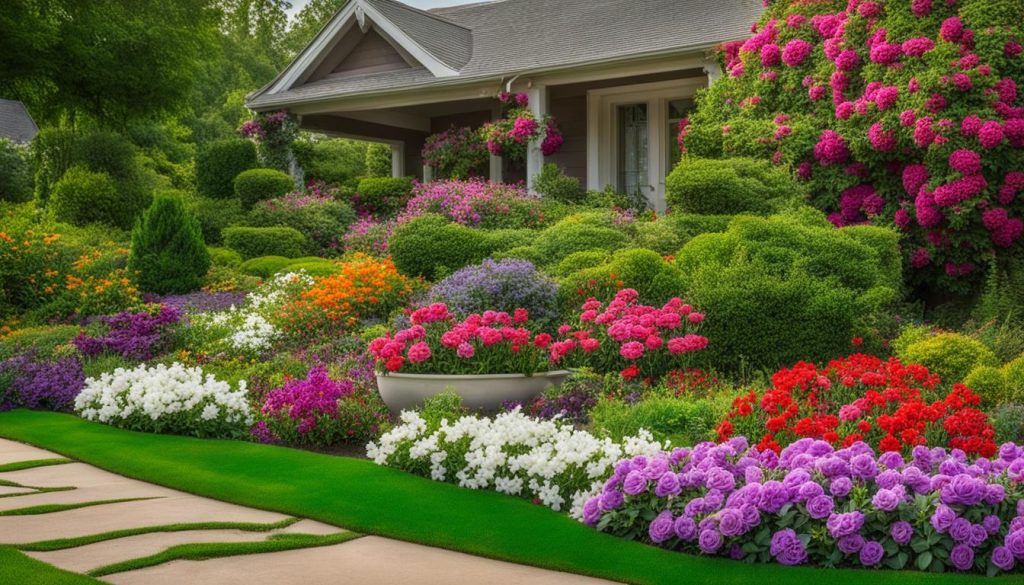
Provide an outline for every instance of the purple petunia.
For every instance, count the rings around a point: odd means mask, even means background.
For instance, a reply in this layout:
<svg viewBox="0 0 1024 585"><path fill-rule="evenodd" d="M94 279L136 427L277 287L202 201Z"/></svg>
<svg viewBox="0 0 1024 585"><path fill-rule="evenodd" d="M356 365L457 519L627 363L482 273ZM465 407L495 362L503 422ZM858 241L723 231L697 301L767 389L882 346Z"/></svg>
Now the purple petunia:
<svg viewBox="0 0 1024 585"><path fill-rule="evenodd" d="M667 509L658 515L651 523L649 527L648 534L651 540L655 543L660 543L671 538L674 532L674 521L672 512Z"/></svg>
<svg viewBox="0 0 1024 585"><path fill-rule="evenodd" d="M903 521L896 521L890 528L890 535L897 544L904 545L909 543L913 536L913 527L909 522Z"/></svg>
<svg viewBox="0 0 1024 585"><path fill-rule="evenodd" d="M866 541L861 548L859 552L859 560L863 566L871 567L879 564L884 556L885 552L883 546L878 541Z"/></svg>

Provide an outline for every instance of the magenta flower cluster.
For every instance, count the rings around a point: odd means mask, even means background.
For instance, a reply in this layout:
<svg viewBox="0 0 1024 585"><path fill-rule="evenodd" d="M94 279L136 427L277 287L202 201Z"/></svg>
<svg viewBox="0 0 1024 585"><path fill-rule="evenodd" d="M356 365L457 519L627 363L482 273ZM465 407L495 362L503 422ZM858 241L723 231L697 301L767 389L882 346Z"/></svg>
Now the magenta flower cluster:
<svg viewBox="0 0 1024 585"><path fill-rule="evenodd" d="M182 316L181 310L175 306L163 304L151 306L150 310L137 312L127 311L111 316L100 317L97 321L107 328L104 333L97 335L81 333L73 340L73 344L84 355L90 357L107 352L116 354L127 359L142 361L152 359L161 349L166 342L170 327L178 323Z"/></svg>
<svg viewBox="0 0 1024 585"><path fill-rule="evenodd" d="M347 380L332 380L324 366L316 366L309 371L306 378L287 381L283 386L269 392L260 410L261 419L252 431L254 437L261 442L274 442L283 441L292 444L327 445L337 442L342 429L334 424L339 414L339 401L353 394L353 383Z"/></svg>
<svg viewBox="0 0 1024 585"><path fill-rule="evenodd" d="M917 446L906 461L899 452L876 453L863 442L838 450L821 440L801 439L777 453L750 447L746 439L740 436L722 444L705 443L650 457L640 456L618 462L600 494L591 497L583 506L583 521L609 533L641 539L663 547L708 555L722 555L751 562L776 562L786 565L808 564L966 571L992 574L1024 569L1024 447L1007 442L994 458L969 460L962 451Z"/></svg>
<svg viewBox="0 0 1024 585"><path fill-rule="evenodd" d="M538 199L531 195L521 186L473 179L468 181L456 180L446 180L415 184L412 196L405 209L398 217L398 223L402 224L422 215L430 213L441 214L460 224L476 227L486 227L487 222L508 214L514 207L523 205L532 206Z"/></svg>

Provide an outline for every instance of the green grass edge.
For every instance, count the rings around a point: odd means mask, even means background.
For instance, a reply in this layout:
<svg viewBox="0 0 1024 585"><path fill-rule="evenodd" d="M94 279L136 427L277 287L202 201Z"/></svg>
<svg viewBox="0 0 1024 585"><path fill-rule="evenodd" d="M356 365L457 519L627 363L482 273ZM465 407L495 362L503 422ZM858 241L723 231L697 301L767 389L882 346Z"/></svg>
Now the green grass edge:
<svg viewBox="0 0 1024 585"><path fill-rule="evenodd" d="M599 533L561 514L519 499L487 491L468 490L375 465L367 461L257 444L130 432L86 421L71 415L20 410L0 414L0 436L36 445L126 476L225 501L317 520L366 534L373 534L507 561L641 585L700 584L758 584L775 581L795 585L819 585L823 579L841 579L844 585L917 585L963 585L979 582L1002 585L1019 582L1019 574L985 578L979 576L880 570L830 569L745 564L723 559L681 554Z"/></svg>
<svg viewBox="0 0 1024 585"><path fill-rule="evenodd" d="M342 543L361 537L361 533L341 532L328 535L286 534L273 536L267 540L254 542L216 543L197 543L172 546L159 553L99 567L88 572L88 576L97 577L147 568L177 560L201 561L216 558L255 554L270 553L326 546Z"/></svg>
<svg viewBox="0 0 1024 585"><path fill-rule="evenodd" d="M71 463L72 460L64 458L57 458L53 459L32 460L16 462L0 465L0 473L19 471L39 467Z"/></svg>
<svg viewBox="0 0 1024 585"><path fill-rule="evenodd" d="M213 522L171 524L119 530L71 538L47 540L24 544L12 545L19 550L29 552L49 552L73 548L110 540L153 533L170 532L178 532L200 530L237 530L249 532L265 532L285 528L299 521L297 517L273 523Z"/></svg>
<svg viewBox="0 0 1024 585"><path fill-rule="evenodd" d="M0 517L11 516L41 515L66 511L89 507L120 503L159 499L156 497L141 497L137 498L126 498L80 502L64 504L45 504L20 508L5 510L0 511Z"/></svg>
<svg viewBox="0 0 1024 585"><path fill-rule="evenodd" d="M0 545L0 583L23 585L101 585L105 582L84 575L63 570L32 558L17 550L7 546Z"/></svg>

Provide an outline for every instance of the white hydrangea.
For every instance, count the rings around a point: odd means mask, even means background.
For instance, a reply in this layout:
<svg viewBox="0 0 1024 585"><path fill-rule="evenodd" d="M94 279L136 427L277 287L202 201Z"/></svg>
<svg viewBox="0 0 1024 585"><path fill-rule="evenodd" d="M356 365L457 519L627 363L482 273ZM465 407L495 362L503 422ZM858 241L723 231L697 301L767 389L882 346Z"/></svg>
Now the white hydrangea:
<svg viewBox="0 0 1024 585"><path fill-rule="evenodd" d="M140 365L132 369L120 368L86 380L84 388L75 400L75 410L85 419L143 431L204 435L225 435L244 431L253 423L253 415L248 401L245 381L240 381L237 390L196 367L190 368L176 362L170 366L159 364L154 366Z"/></svg>
<svg viewBox="0 0 1024 585"><path fill-rule="evenodd" d="M467 416L453 422L443 421L436 430L430 431L425 420L416 412L406 411L401 414L401 423L367 446L367 455L379 465L422 469L418 462L429 461L431 478L438 481L449 481L470 489L494 489L498 492L535 498L554 510L562 510L568 501L570 514L581 517L583 503L601 488L617 460L639 454L652 455L668 448L668 444L657 443L649 432L642 430L635 436L625 438L621 444L607 438L600 438L557 420L542 420L529 417L517 409L491 418Z"/></svg>

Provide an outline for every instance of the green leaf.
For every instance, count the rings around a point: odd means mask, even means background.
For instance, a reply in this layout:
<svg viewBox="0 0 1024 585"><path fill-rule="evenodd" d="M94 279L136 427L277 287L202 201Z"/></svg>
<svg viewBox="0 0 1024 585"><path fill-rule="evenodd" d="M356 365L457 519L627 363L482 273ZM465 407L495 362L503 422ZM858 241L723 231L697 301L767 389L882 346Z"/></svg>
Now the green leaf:
<svg viewBox="0 0 1024 585"><path fill-rule="evenodd" d="M926 551L918 556L915 563L919 570L926 571L932 562L933 558L931 552Z"/></svg>
<svg viewBox="0 0 1024 585"><path fill-rule="evenodd" d="M929 550L932 546L926 540L920 539L915 538L911 544L911 548L914 552L918 553L922 553Z"/></svg>

